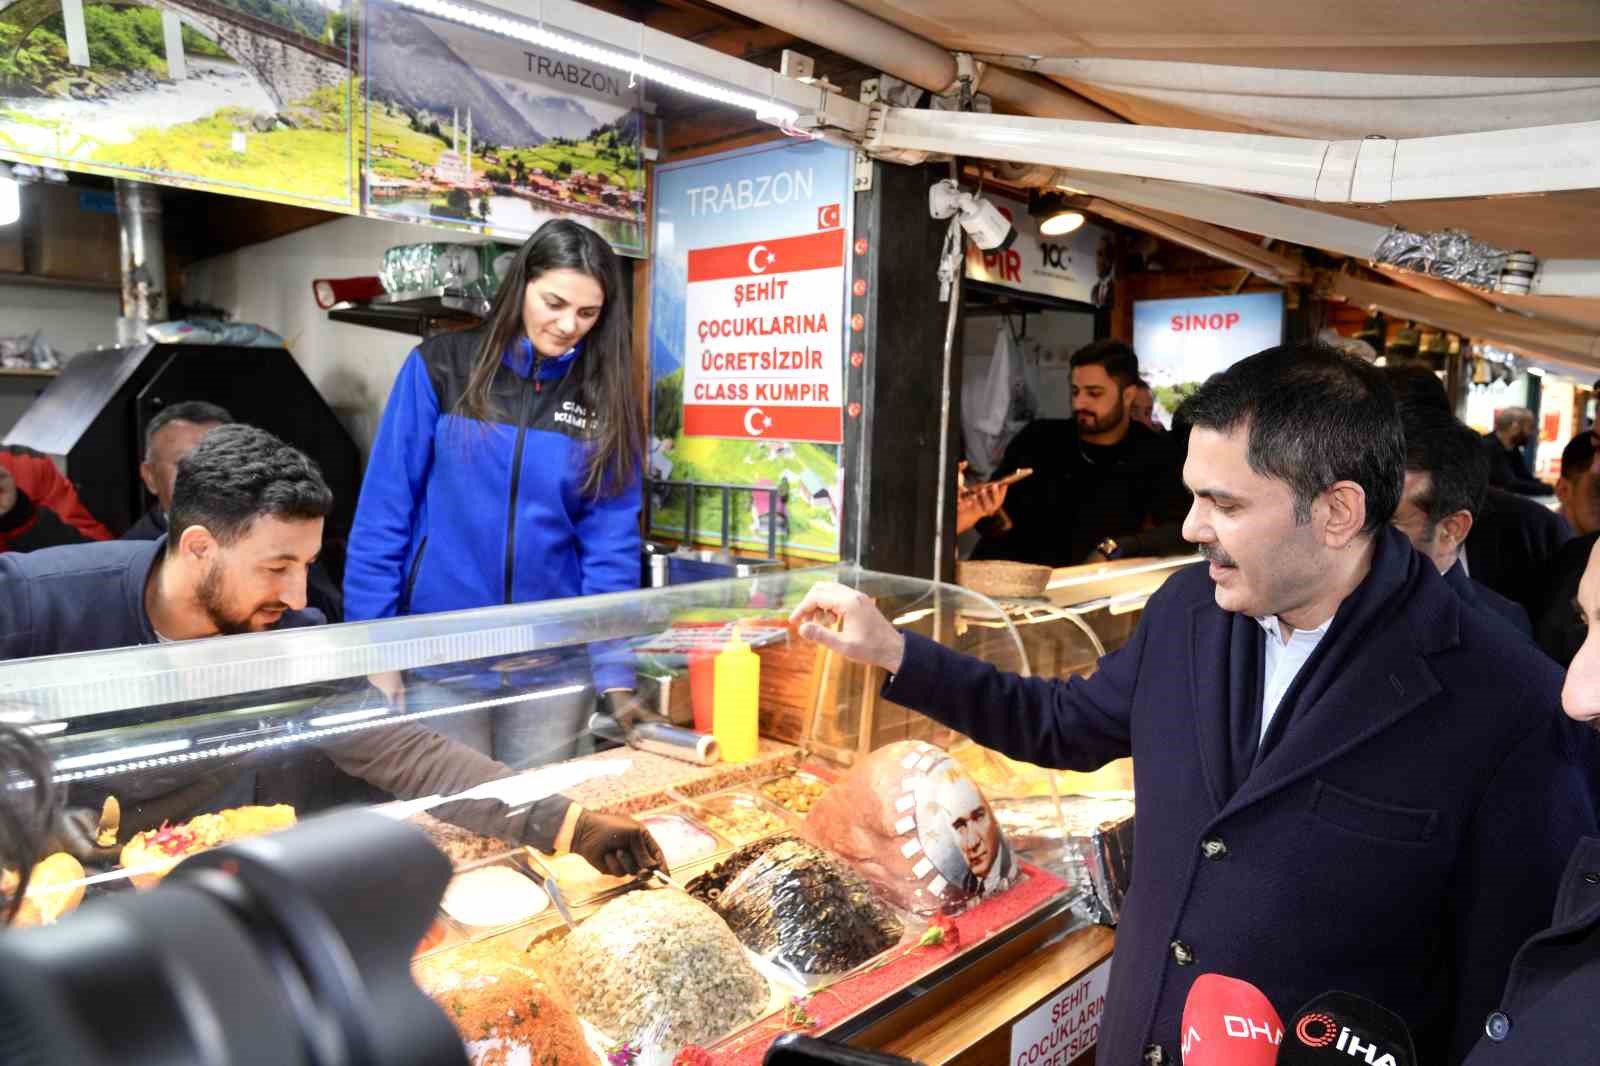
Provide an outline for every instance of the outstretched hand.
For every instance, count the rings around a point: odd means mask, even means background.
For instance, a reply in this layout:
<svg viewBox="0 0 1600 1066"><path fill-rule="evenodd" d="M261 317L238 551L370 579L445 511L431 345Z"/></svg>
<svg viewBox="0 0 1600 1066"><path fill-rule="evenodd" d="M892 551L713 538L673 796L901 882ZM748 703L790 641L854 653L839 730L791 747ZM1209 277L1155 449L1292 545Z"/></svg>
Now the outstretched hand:
<svg viewBox="0 0 1600 1066"><path fill-rule="evenodd" d="M791 624L797 625L799 636L823 646L853 661L880 666L891 674L899 671L904 655L905 639L865 594L836 583L828 582L814 586L790 616Z"/></svg>

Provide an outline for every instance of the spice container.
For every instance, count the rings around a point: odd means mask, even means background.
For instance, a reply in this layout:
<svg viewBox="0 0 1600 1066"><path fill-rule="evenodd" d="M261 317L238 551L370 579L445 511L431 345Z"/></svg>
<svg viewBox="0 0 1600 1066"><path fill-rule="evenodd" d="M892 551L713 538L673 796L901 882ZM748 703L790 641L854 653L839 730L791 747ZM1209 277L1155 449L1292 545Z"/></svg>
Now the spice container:
<svg viewBox="0 0 1600 1066"><path fill-rule="evenodd" d="M670 811L641 817L640 821L648 830L663 854L670 870L689 864L725 849L725 844L712 832L689 817L679 808Z"/></svg>
<svg viewBox="0 0 1600 1066"><path fill-rule="evenodd" d="M469 932L500 928L522 923L536 916L549 906L549 897L532 879L509 865L494 864L476 868L457 875L451 880L440 903L440 909Z"/></svg>
<svg viewBox="0 0 1600 1066"><path fill-rule="evenodd" d="M760 785L760 793L769 800L796 814L805 815L829 788L829 783L810 773L801 771L766 781Z"/></svg>
<svg viewBox="0 0 1600 1066"><path fill-rule="evenodd" d="M569 905L576 906L632 882L632 877L615 877L595 869L582 856L571 853L553 856L536 851L537 864L554 879L560 892Z"/></svg>
<svg viewBox="0 0 1600 1066"><path fill-rule="evenodd" d="M725 792L697 800L698 817L737 847L776 833L792 832L795 826L782 811L748 792Z"/></svg>

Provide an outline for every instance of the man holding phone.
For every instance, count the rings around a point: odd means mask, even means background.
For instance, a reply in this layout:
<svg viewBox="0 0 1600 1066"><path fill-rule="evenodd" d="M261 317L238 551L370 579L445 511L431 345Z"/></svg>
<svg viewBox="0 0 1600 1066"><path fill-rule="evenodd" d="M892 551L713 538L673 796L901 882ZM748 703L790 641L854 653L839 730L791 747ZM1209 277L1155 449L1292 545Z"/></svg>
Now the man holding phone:
<svg viewBox="0 0 1600 1066"><path fill-rule="evenodd" d="M1029 469L1034 475L1010 488L997 510L974 521L983 538L974 557L1034 563L1056 567L1134 556L1188 553L1180 528L1190 500L1181 482L1182 446L1177 434L1161 434L1130 417L1141 380L1137 356L1126 343L1103 339L1081 349L1071 357L1073 420L1039 419L1026 426L1008 447L995 484Z"/></svg>

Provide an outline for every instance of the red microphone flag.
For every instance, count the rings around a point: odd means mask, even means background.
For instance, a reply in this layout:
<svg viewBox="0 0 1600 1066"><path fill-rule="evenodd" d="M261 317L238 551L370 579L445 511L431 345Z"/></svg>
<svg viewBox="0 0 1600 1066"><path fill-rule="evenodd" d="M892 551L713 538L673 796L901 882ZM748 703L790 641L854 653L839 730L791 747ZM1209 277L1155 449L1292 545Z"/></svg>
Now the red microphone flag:
<svg viewBox="0 0 1600 1066"><path fill-rule="evenodd" d="M1283 1036L1281 1019L1266 996L1251 983L1208 972L1197 978L1187 997L1182 1018L1181 1050L1183 1066L1274 1066Z"/></svg>

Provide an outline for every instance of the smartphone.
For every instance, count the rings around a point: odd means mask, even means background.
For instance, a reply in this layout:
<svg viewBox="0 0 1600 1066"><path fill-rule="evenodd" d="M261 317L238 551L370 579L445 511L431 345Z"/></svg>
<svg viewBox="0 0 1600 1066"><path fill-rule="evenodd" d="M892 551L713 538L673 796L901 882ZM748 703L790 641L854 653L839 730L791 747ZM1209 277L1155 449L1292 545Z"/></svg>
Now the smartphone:
<svg viewBox="0 0 1600 1066"><path fill-rule="evenodd" d="M795 1033L788 1033L779 1037L769 1048L763 1060L763 1066L921 1066L917 1062L897 1056L854 1048L846 1045Z"/></svg>
<svg viewBox="0 0 1600 1066"><path fill-rule="evenodd" d="M995 485L1002 487L1011 485L1028 477L1034 472L1031 468L1021 468L991 483Z"/></svg>

